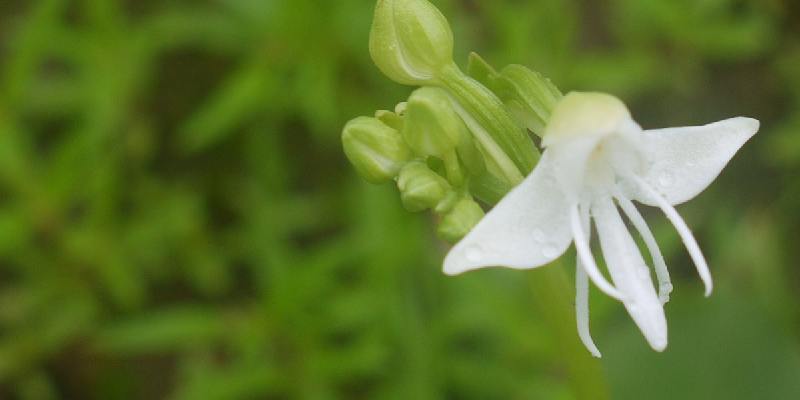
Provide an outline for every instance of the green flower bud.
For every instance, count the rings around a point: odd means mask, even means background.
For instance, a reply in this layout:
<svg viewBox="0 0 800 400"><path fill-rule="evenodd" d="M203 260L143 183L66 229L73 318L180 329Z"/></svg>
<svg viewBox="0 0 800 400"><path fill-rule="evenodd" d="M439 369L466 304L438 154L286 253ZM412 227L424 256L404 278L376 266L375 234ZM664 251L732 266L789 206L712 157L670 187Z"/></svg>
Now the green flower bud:
<svg viewBox="0 0 800 400"><path fill-rule="evenodd" d="M460 118L453 109L449 95L442 89L431 87L423 87L413 92L407 103L405 123L402 133L406 142L416 154L423 157L432 156L441 158L446 154L451 153L459 143L462 136L467 135L466 128Z"/></svg>
<svg viewBox="0 0 800 400"><path fill-rule="evenodd" d="M447 20L436 7L426 0L378 0L375 10L369 45L370 53L374 62L385 75L398 83L410 85L425 85L435 81L439 69L452 63L453 49L453 35Z"/></svg>
<svg viewBox="0 0 800 400"><path fill-rule="evenodd" d="M538 135L542 136L553 109L563 95L561 93L550 80L545 78L539 73L520 65L508 65L499 74L476 53L471 53L469 61L468 74L485 85L499 97L521 125Z"/></svg>
<svg viewBox="0 0 800 400"><path fill-rule="evenodd" d="M437 230L438 235L443 239L452 242L456 242L466 235L484 216L484 212L480 206L473 200L469 198L464 198L457 203L450 212L444 216Z"/></svg>
<svg viewBox="0 0 800 400"><path fill-rule="evenodd" d="M420 161L412 161L405 165L400 172L397 184L401 194L401 199L406 209L412 212L420 211L431 208L435 208L447 195L451 190L450 186L444 178L434 172L424 163Z"/></svg>
<svg viewBox="0 0 800 400"><path fill-rule="evenodd" d="M357 117L346 124L342 133L342 141L345 154L360 175L366 180L372 183L383 183L396 177L401 168L411 157L410 150L403 140L401 134L376 118L362 117Z"/></svg>
<svg viewBox="0 0 800 400"><path fill-rule="evenodd" d="M404 124L403 117L394 112L386 110L378 110L375 114L375 118L376 118L388 126L398 131L402 132L403 126Z"/></svg>

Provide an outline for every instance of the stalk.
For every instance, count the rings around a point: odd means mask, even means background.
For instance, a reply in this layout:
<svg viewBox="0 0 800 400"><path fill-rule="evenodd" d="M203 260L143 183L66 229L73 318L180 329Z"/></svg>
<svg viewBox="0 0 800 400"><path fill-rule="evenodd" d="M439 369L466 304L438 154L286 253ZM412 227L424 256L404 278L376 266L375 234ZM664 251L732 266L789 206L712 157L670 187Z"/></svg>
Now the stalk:
<svg viewBox="0 0 800 400"><path fill-rule="evenodd" d="M502 178L514 185L518 184L533 168L539 158L539 153L525 130L516 123L499 98L483 85L466 75L453 63L439 70L437 83L451 94L457 111L475 137L487 156L502 172Z"/></svg>
<svg viewBox="0 0 800 400"><path fill-rule="evenodd" d="M569 283L565 269L558 265L551 265L530 273L530 284L538 311L549 327L557 346L561 361L566 370L569 383L577 399L587 399L604 400L609 399L609 390L599 359L592 357L580 341L576 333L576 326L573 294L575 290Z"/></svg>

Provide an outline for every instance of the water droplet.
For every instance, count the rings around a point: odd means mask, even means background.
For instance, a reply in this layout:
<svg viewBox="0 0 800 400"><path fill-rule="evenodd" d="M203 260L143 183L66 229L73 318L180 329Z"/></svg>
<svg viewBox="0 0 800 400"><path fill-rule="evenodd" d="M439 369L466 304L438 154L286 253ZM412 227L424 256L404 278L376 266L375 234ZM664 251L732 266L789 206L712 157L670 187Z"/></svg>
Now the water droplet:
<svg viewBox="0 0 800 400"><path fill-rule="evenodd" d="M558 249L554 246L550 244L547 244L542 247L542 253L544 257L551 258L558 256Z"/></svg>
<svg viewBox="0 0 800 400"><path fill-rule="evenodd" d="M663 172L659 177L658 179L658 183L663 187L667 187L672 186L675 180L674 177L671 173L667 172Z"/></svg>
<svg viewBox="0 0 800 400"><path fill-rule="evenodd" d="M465 253L466 259L470 262L480 262L483 256L483 251L480 247L476 245L472 245L466 249Z"/></svg>
<svg viewBox="0 0 800 400"><path fill-rule="evenodd" d="M532 235L534 240L538 243L539 243L543 242L546 238L546 237L543 231L539 229L534 229Z"/></svg>

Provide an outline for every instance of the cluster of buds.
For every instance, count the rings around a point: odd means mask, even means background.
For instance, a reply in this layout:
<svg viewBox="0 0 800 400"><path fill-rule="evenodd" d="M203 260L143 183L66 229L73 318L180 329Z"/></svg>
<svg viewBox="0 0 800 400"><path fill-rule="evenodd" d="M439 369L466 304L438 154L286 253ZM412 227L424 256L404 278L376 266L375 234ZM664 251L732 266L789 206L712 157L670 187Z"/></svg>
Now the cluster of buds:
<svg viewBox="0 0 800 400"><path fill-rule="evenodd" d="M431 210L441 217L438 232L443 239L454 242L464 236L484 216L480 204L493 205L528 175L540 158L529 132L541 135L551 112L562 95L557 88L539 74L519 65L510 65L498 72L476 54L471 54L466 75L453 62L453 34L445 17L428 0L378 0L370 36L370 53L374 62L387 77L401 84L418 87L405 102L399 103L393 111L380 110L372 117L358 117L345 124L342 135L343 147L348 158L360 175L371 183L396 182L404 206L411 212Z"/></svg>

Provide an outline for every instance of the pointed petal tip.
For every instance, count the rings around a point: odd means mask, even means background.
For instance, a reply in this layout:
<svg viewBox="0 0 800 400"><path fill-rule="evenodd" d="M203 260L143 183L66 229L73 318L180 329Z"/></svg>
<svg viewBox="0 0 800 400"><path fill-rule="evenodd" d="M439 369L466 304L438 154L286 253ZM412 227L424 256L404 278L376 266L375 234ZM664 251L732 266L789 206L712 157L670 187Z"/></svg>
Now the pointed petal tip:
<svg viewBox="0 0 800 400"><path fill-rule="evenodd" d="M708 277L700 277L706 279L702 279L702 280L704 284L704 297L708 298L709 297L710 297L713 291L713 287L714 287L712 279L710 275L706 276Z"/></svg>
<svg viewBox="0 0 800 400"><path fill-rule="evenodd" d="M754 118L746 117L739 117L735 119L741 124L743 128L753 132L753 134L757 132L760 128L760 121Z"/></svg>
<svg viewBox="0 0 800 400"><path fill-rule="evenodd" d="M666 325L664 325L656 331L645 334L647 340L652 349L658 352L663 352L666 348L668 344L668 338L667 334Z"/></svg>
<svg viewBox="0 0 800 400"><path fill-rule="evenodd" d="M668 343L668 337L666 321L662 312L657 320L651 319L643 325L638 323L643 319L634 317L634 321L637 321L640 330L648 343L652 349L658 352L664 351Z"/></svg>
<svg viewBox="0 0 800 400"><path fill-rule="evenodd" d="M445 258L443 265L443 273L448 276L454 276L460 274L468 269L459 263L455 260L453 260L451 256Z"/></svg>
<svg viewBox="0 0 800 400"><path fill-rule="evenodd" d="M666 331L666 325L665 330L657 333L648 335L646 333L645 337L648 343L652 349L658 352L663 352L666 348L668 344L667 332Z"/></svg>
<svg viewBox="0 0 800 400"><path fill-rule="evenodd" d="M450 276L454 276L462 274L462 273L482 268L486 266L481 256L476 254L472 254L469 248L465 249L457 244L447 255L443 263L443 274Z"/></svg>
<svg viewBox="0 0 800 400"><path fill-rule="evenodd" d="M455 276L459 274L459 272L458 272L444 268L443 271L444 274L448 276Z"/></svg>

